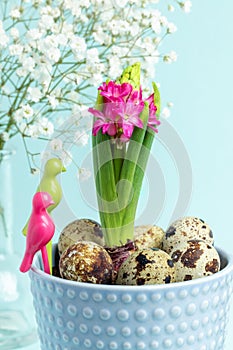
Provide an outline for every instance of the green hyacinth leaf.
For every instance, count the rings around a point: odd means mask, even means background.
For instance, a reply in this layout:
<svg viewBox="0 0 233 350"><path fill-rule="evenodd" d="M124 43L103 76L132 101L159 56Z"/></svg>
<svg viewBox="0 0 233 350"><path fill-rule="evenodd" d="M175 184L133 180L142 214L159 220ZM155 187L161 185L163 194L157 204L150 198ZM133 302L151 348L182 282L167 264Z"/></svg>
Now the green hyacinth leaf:
<svg viewBox="0 0 233 350"><path fill-rule="evenodd" d="M155 82L152 83L152 84L154 92L154 103L157 108L157 113L155 114L160 115L161 107L161 102L160 93L158 88Z"/></svg>

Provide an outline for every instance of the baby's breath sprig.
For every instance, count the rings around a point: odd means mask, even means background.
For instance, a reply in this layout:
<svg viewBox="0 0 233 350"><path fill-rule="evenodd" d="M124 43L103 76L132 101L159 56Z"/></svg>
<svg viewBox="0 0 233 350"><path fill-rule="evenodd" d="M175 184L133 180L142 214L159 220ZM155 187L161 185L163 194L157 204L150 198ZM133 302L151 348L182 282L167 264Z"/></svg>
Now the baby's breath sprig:
<svg viewBox="0 0 233 350"><path fill-rule="evenodd" d="M148 79L155 79L155 66L160 60L170 64L178 59L176 53L172 49L169 53L160 51L160 44L168 36L173 34L176 30L176 25L167 18L175 8L180 8L185 12L189 12L191 8L191 1L167 0L167 14L160 10L165 5L160 6L159 0L113 0L18 0L12 1L2 0L0 4L0 150L4 148L9 139L18 134L22 137L31 170L33 170L33 157L34 153L29 151L27 139L40 139L51 140L60 119L76 113L86 105L93 103L91 89L97 86L109 76L113 79L117 78L124 67L141 60L141 82L143 87L148 86Z"/></svg>

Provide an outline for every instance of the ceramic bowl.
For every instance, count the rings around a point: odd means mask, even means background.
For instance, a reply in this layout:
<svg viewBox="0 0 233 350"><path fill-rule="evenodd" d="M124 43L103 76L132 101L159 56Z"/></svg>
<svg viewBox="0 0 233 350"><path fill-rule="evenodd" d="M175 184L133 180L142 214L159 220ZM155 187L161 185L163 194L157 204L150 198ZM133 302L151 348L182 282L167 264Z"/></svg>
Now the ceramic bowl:
<svg viewBox="0 0 233 350"><path fill-rule="evenodd" d="M189 281L163 285L129 286L98 285L69 281L45 274L42 270L40 254L37 255L30 273L31 285L41 347L41 350L71 350L80 349L129 350L154 349L165 350L169 349L198 350L223 350L232 292L233 268L233 257L222 250L218 249L221 259L221 271L211 276ZM54 257L57 248L55 245L53 249Z"/></svg>

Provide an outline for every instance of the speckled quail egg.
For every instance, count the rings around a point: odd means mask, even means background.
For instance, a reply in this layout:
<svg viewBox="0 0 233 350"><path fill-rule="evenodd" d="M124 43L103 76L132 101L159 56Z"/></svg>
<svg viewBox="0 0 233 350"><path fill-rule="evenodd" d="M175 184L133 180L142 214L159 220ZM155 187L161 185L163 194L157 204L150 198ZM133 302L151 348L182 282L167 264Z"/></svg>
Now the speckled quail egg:
<svg viewBox="0 0 233 350"><path fill-rule="evenodd" d="M129 256L123 263L120 268L117 275L116 284L127 285L134 285L157 284L166 284L175 281L176 276L176 272L173 261L169 255L163 251L157 248L152 249L145 249L136 251Z"/></svg>
<svg viewBox="0 0 233 350"><path fill-rule="evenodd" d="M165 233L162 228L158 227L159 226L146 225L142 225L140 226L136 226L134 232L134 242L136 249L141 250L139 249L152 248L160 248L162 247L162 243Z"/></svg>
<svg viewBox="0 0 233 350"><path fill-rule="evenodd" d="M204 241L209 244L213 245L213 234L208 224L203 221L203 220L196 217L184 217L184 218L177 220L170 225L165 234L162 245L162 249L169 254L177 245L184 241L195 239L199 239Z"/></svg>
<svg viewBox="0 0 233 350"><path fill-rule="evenodd" d="M190 240L182 242L173 249L170 254L176 268L176 282L185 281L212 275L220 270L220 260L219 255L216 249L212 246L201 240Z"/></svg>
<svg viewBox="0 0 233 350"><path fill-rule="evenodd" d="M102 231L100 225L96 222L92 220L88 219L78 219L68 224L62 231L59 238L58 242L58 246L59 254L62 255L63 251L73 244L79 241L91 241L96 243L102 246L104 245L104 240Z"/></svg>
<svg viewBox="0 0 233 350"><path fill-rule="evenodd" d="M113 266L111 258L105 249L101 246L93 242L82 241L84 242L77 242L69 247L65 250L60 258L59 265L60 273L62 278L75 281L81 282L85 282L99 284L110 284L112 280Z"/></svg>

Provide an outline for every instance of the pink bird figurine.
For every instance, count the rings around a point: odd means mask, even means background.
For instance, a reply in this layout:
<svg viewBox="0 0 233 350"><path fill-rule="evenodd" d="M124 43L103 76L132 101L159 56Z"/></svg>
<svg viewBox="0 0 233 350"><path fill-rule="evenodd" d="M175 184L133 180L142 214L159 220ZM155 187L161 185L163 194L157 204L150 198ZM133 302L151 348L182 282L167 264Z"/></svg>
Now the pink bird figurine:
<svg viewBox="0 0 233 350"><path fill-rule="evenodd" d="M32 262L35 255L37 251L41 250L44 269L46 273L50 274L50 269L47 252L46 245L52 238L54 234L55 228L54 222L49 215L46 209L54 203L50 194L46 192L38 192L33 196L32 207L32 213L29 221L28 228L28 232L26 238L26 249L24 257L20 267L20 272L27 272L31 267Z"/></svg>

